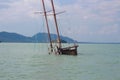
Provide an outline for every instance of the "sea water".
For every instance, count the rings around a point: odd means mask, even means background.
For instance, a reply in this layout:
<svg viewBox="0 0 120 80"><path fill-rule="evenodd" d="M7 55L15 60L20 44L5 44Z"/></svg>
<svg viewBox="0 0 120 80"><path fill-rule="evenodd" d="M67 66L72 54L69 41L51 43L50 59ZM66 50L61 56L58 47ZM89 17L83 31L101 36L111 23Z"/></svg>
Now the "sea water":
<svg viewBox="0 0 120 80"><path fill-rule="evenodd" d="M120 44L79 44L78 51L78 56L57 55L49 55L48 52L48 44L32 43L0 43L0 80L120 80ZM64 45L68 45L70 44L66 44Z"/></svg>

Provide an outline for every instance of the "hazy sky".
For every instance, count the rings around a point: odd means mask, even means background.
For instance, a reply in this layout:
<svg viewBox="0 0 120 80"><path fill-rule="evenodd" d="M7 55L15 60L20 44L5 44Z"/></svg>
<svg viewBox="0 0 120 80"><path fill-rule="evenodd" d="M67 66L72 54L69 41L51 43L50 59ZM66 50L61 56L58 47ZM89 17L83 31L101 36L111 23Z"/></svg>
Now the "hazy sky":
<svg viewBox="0 0 120 80"><path fill-rule="evenodd" d="M62 11L66 11L65 13L57 16L60 32L61 36L62 35L68 36L75 39L75 40L82 41L102 42L120 42L120 0L54 0L55 4L56 12ZM27 36L31 36L39 32L45 32L46 30L46 28L43 20L43 16L39 14L34 14L35 11L42 11L42 9L41 0L0 0L0 32L3 31L14 32L22 34ZM50 31L53 33L56 33L53 24L53 20L51 16L49 16ZM52 9L51 8L50 0L45 0L46 6L48 11Z"/></svg>

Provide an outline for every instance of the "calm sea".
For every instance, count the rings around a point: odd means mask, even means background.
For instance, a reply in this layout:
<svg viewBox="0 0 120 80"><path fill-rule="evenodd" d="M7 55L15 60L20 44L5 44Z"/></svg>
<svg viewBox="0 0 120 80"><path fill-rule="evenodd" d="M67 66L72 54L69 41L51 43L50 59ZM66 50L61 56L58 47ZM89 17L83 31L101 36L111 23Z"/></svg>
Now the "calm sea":
<svg viewBox="0 0 120 80"><path fill-rule="evenodd" d="M120 44L79 44L78 52L79 52L78 56L69 56L61 55L63 56L57 55L49 55L48 52L47 48L48 44L40 44L28 43L30 44L25 43L21 44L22 43L0 43L0 80L120 80Z"/></svg>

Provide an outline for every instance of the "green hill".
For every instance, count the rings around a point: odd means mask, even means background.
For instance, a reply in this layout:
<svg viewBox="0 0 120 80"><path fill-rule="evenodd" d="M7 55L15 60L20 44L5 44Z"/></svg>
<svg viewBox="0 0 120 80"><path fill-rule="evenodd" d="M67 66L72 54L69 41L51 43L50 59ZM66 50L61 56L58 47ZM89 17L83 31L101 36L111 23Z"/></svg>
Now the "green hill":
<svg viewBox="0 0 120 80"><path fill-rule="evenodd" d="M14 33L4 32L0 32L0 42L17 42L21 43L19 42L24 43L38 43L36 42L42 43L46 43L50 41L48 41L48 37L47 33L38 33L31 37L28 37L20 34ZM65 42L72 43L74 42L74 40L68 37L60 36L61 40ZM57 37L57 35L53 34L51 34L52 41L53 39L55 41ZM77 42L77 41L76 40L76 42Z"/></svg>

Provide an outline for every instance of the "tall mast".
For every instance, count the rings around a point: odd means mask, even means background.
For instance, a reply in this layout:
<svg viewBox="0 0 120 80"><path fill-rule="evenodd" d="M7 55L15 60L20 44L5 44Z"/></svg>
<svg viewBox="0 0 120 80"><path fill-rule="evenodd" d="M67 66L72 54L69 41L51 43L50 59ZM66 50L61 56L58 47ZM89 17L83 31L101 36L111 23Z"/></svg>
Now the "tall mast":
<svg viewBox="0 0 120 80"><path fill-rule="evenodd" d="M42 0L43 7L44 13L46 24L47 29L48 33L48 37L50 42L50 47L53 48L51 39L49 27L48 22L47 14L45 6L44 0Z"/></svg>
<svg viewBox="0 0 120 80"><path fill-rule="evenodd" d="M58 38L59 48L61 47L61 42L59 33L57 21L55 9L53 0L51 0L52 7L53 11L54 18L56 29Z"/></svg>

